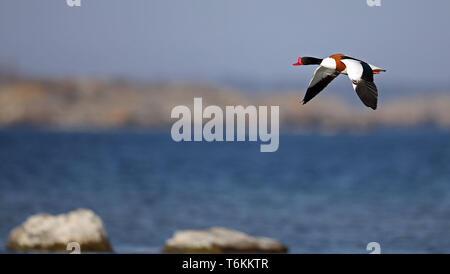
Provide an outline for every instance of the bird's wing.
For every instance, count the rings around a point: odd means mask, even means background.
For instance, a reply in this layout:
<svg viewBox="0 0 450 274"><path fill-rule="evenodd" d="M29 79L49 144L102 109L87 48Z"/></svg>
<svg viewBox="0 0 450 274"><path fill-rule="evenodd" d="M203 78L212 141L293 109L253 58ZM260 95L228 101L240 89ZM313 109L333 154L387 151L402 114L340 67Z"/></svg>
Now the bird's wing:
<svg viewBox="0 0 450 274"><path fill-rule="evenodd" d="M378 93L377 88L373 81L373 72L370 66L366 63L362 61L351 58L346 59L345 56L343 60L341 57L341 60L346 66L347 73L352 83L354 89L361 100L366 106L371 108L375 110L377 107L377 103Z"/></svg>
<svg viewBox="0 0 450 274"><path fill-rule="evenodd" d="M308 88L303 100L303 104L305 104L318 94L321 91L335 78L340 74L337 70L333 69L331 69L321 66L319 66L315 71L314 75L312 79L309 84Z"/></svg>

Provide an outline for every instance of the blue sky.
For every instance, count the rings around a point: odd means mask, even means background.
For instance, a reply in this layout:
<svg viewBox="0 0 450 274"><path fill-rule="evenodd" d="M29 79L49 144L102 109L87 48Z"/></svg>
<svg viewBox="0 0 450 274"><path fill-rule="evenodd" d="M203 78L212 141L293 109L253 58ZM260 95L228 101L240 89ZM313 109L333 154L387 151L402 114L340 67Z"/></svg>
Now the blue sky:
<svg viewBox="0 0 450 274"><path fill-rule="evenodd" d="M63 0L1 0L0 5L0 32L2 44L0 54L0 64L6 66L13 64L24 73L43 76L118 76L126 78L149 80L184 80L229 81L260 83L298 83L301 87L309 82L313 68L298 68L291 65L298 56L324 56L339 52L365 60L375 65L388 69L388 73L382 76L386 83L408 84L443 87L450 87L449 72L450 50L449 20L450 1L381 0L382 7L369 7L364 0L329 1L321 0L310 1L224 0L179 0L175 1L165 0L154 1L144 0L82 0L82 7L69 8Z"/></svg>

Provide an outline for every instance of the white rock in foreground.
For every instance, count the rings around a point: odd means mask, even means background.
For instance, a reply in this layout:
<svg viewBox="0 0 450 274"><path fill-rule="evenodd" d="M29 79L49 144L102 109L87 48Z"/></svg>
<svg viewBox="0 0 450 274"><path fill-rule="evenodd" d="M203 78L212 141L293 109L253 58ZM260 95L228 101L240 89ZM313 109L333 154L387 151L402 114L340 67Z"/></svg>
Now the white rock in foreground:
<svg viewBox="0 0 450 274"><path fill-rule="evenodd" d="M12 230L10 234L7 248L12 250L25 251L66 251L66 247L69 242L79 242L82 251L113 251L108 241L106 232L101 220L93 211L86 209L79 209L65 214L56 215L42 214L33 215L20 225Z"/></svg>
<svg viewBox="0 0 450 274"><path fill-rule="evenodd" d="M283 253L287 252L287 247L273 239L264 237L254 237L238 231L217 227L204 230L184 230L175 232L174 236L167 241L164 250L165 252L176 253Z"/></svg>

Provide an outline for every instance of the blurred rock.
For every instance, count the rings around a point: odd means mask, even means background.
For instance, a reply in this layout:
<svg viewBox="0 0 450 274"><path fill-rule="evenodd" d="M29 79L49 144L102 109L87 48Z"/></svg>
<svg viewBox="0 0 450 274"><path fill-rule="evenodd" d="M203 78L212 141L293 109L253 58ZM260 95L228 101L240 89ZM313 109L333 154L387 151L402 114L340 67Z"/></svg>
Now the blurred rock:
<svg viewBox="0 0 450 274"><path fill-rule="evenodd" d="M174 236L167 241L163 252L176 253L286 253L288 248L274 239L263 237L254 237L238 231L218 227L214 227L206 230L184 230L175 232Z"/></svg>
<svg viewBox="0 0 450 274"><path fill-rule="evenodd" d="M80 209L64 214L57 215L41 214L33 215L20 225L12 230L9 237L7 248L11 250L24 251L66 251L66 247L69 242L79 242L82 252L87 251L112 251L101 219L92 211L88 209Z"/></svg>

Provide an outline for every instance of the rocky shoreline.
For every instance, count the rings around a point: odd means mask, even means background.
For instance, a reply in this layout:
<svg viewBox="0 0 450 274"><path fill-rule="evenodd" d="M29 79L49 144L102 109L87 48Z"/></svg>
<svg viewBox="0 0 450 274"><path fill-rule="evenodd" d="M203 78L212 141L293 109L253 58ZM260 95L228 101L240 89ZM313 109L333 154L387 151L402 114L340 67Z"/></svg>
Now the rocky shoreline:
<svg viewBox="0 0 450 274"><path fill-rule="evenodd" d="M6 249L13 252L69 252L73 249L68 248L68 243L75 243L79 245L81 252L114 252L101 219L90 209L78 209L64 214L55 215L45 214L39 214L33 215L11 231ZM277 240L265 237L255 237L242 232L221 227L214 227L203 230L184 230L176 231L172 237L166 241L165 247L160 252L167 253L284 253L288 252L288 248Z"/></svg>
<svg viewBox="0 0 450 274"><path fill-rule="evenodd" d="M167 241L163 252L174 253L286 253L288 249L284 245L273 239L265 237L255 237L241 232L220 227L211 227L213 228L202 230L184 230L175 232L174 236Z"/></svg>
<svg viewBox="0 0 450 274"><path fill-rule="evenodd" d="M448 110L450 95L445 91L435 94L408 96L381 102L376 115L363 107L353 98L356 105L333 96L331 92L321 95L321 99L304 106L300 104L300 98L304 91L298 90L275 90L271 92L257 93L217 86L196 84L137 84L114 81L101 81L93 79L43 80L18 79L14 81L0 81L0 128L23 126L68 130L91 129L95 130L125 128L132 128L149 130L170 128L173 122L170 117L171 109L178 105L185 105L191 108L194 97L202 97L206 105L215 105L222 107L229 105L280 106L280 130L294 132L307 130L346 131L364 131L379 127L405 127L431 125L445 129L450 128L450 114Z"/></svg>
<svg viewBox="0 0 450 274"><path fill-rule="evenodd" d="M72 242L78 243L83 251L108 252L113 251L108 239L102 220L93 211L86 209L80 209L64 214L57 215L41 214L37 214L30 217L23 223L11 231L6 249L18 251L66 251L67 245Z"/></svg>

